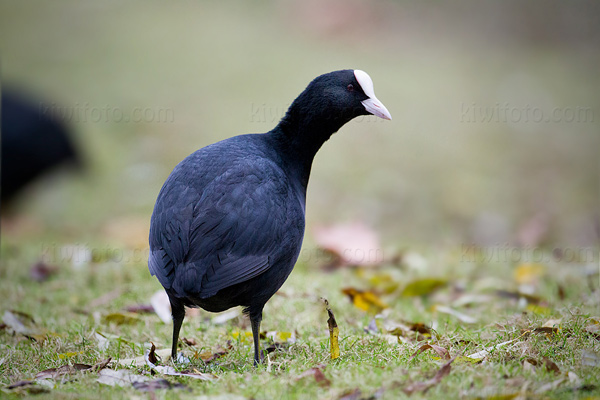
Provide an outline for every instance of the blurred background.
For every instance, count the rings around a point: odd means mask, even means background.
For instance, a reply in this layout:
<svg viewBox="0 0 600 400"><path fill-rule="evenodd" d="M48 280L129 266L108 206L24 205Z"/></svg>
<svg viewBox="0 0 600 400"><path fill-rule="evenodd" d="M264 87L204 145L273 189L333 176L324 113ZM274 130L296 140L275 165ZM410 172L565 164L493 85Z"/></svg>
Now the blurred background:
<svg viewBox="0 0 600 400"><path fill-rule="evenodd" d="M208 144L237 134L267 131L274 127L286 108L315 76L334 70L348 68L364 69L372 76L377 95L392 113L393 122L361 117L346 126L326 143L315 159L308 192L306 246L312 246L316 226L358 220L376 229L385 245L398 248L466 245L497 246L509 245L557 247L597 245L599 240L600 148L600 3L593 1L570 2L550 1L462 1L447 3L433 1L290 0L253 2L59 1L0 2L0 50L3 93L18 93L39 115L53 119L67 130L79 163L53 170L2 203L2 257L26 242L37 248L70 244L146 248L149 220L158 191L173 167L187 155ZM3 156L6 160L6 131L3 127Z"/></svg>

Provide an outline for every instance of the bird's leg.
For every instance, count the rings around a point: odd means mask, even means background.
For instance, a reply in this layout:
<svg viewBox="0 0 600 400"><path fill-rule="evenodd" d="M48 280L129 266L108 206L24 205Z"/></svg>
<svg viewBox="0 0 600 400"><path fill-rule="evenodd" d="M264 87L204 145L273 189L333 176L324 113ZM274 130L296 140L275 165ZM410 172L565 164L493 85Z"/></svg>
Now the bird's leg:
<svg viewBox="0 0 600 400"><path fill-rule="evenodd" d="M172 353L172 359L174 363L177 362L177 351L178 339L180 331L185 315L185 309L184 305L180 302L170 297L169 298L171 304L173 324Z"/></svg>
<svg viewBox="0 0 600 400"><path fill-rule="evenodd" d="M256 313L251 311L249 315L251 323L252 330L254 343L254 364L256 368L260 362L260 345L259 341L260 331L260 326L262 318L262 309Z"/></svg>

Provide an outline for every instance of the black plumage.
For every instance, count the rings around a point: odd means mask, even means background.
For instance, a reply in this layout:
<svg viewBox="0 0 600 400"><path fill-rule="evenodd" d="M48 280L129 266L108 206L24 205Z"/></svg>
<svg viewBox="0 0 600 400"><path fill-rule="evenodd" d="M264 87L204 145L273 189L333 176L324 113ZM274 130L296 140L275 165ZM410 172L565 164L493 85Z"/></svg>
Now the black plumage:
<svg viewBox="0 0 600 400"><path fill-rule="evenodd" d="M292 270L300 251L304 232L306 190L313 158L324 142L347 122L357 116L372 113L386 119L392 119L386 109L374 96L371 80L367 74L358 70L341 70L322 75L313 80L292 104L284 117L274 129L264 134L250 134L233 137L200 149L189 156L176 166L160 191L151 220L149 269L164 287L170 299L174 324L173 334L172 357L176 359L177 341L186 306L217 312L241 305L250 318L255 344L254 361L259 362L259 330L264 305L281 286Z"/></svg>
<svg viewBox="0 0 600 400"><path fill-rule="evenodd" d="M14 91L3 91L0 102L1 131L1 198L3 203L12 201L21 190L39 177L63 164L81 165L81 159L67 127L63 122L44 112L41 106Z"/></svg>

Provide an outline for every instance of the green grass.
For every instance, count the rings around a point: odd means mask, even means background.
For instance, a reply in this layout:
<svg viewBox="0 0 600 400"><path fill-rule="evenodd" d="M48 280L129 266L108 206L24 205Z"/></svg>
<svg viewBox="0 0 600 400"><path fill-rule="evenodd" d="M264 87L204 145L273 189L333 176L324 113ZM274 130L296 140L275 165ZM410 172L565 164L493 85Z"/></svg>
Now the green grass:
<svg viewBox="0 0 600 400"><path fill-rule="evenodd" d="M374 270L343 269L332 272L319 271L317 264L299 264L280 292L266 305L262 329L266 331L295 332L297 341L269 354L268 360L257 368L252 367L252 342L233 338L233 332L250 330L248 322L242 315L218 326L211 323L212 314L204 312L186 318L181 337L196 339L197 345L193 347L180 343L180 348L193 361L185 368L216 375L218 380L206 382L184 377L166 377L169 381L184 383L191 391L173 389L159 391L161 398L193 398L199 395L237 395L247 398L338 398L344 393L358 388L366 398L377 393L391 399L406 396L403 391L412 383L431 379L443 362L430 349L411 360L412 355L423 343L409 336L400 343L386 330L401 321L422 322L435 328L430 342L446 348L452 357L469 355L509 340L514 342L494 350L479 363L467 362L462 356L453 363L450 374L427 392L427 396L457 398L488 398L525 392L528 396L544 398L582 398L600 394L598 366L584 365L581 352L600 353L600 340L588 330L597 318L598 283L596 274L589 286L583 267L552 263L540 277L536 290L545 303L544 310L523 308L516 300L494 296L494 288L517 289L509 264L474 273L448 249L434 256L442 262L424 273L412 270L405 265L387 265ZM11 310L29 313L36 320L36 329L46 332L46 339L36 341L11 332L10 326L0 330L0 380L5 395L17 395L5 387L17 381L33 379L38 371L74 363L93 364L110 356L114 361L111 368L125 368L118 360L141 356L150 341L160 349L169 348L171 328L153 314L138 314L134 324L120 325L104 322L103 316L137 304L146 304L159 285L148 273L143 262L92 262L75 271L68 261L58 262L60 271L41 284L30 279L28 269L37 252L37 246L17 248L5 242L2 250L5 255L0 288L4 298L2 311ZM412 280L424 276L453 276L447 287L418 298L402 298L399 289L381 297L390 306L379 319L379 333L366 333L364 329L374 317L354 306L340 290L345 287L379 290L368 278L382 273L397 277L400 288ZM78 373L62 382L39 398L130 398L138 393L133 387L115 388L96 383L97 373ZM454 308L479 319L475 324L464 324L454 317L434 311L434 304L449 304L459 296L458 287L466 294L487 294L490 300L470 306ZM320 296L329 299L340 329L340 359L330 360L327 318ZM226 355L208 364L193 358L194 354L226 347L229 340L233 346ZM560 319L560 330L555 334L523 333L541 326L550 319ZM331 385L319 385L312 376L297 379L301 373L319 365ZM557 278L566 268L571 268L569 287L562 300L557 293ZM121 292L101 306L89 307L91 302L116 288ZM101 351L95 336L95 331L111 337L108 347ZM560 367L560 375L547 371L543 364L544 356ZM542 364L530 370L523 366L526 359L533 359ZM542 387L565 377L557 388L549 390ZM149 367L131 368L134 374L148 374ZM580 380L569 382L568 373L574 373ZM264 339L261 346L267 347L271 341Z"/></svg>

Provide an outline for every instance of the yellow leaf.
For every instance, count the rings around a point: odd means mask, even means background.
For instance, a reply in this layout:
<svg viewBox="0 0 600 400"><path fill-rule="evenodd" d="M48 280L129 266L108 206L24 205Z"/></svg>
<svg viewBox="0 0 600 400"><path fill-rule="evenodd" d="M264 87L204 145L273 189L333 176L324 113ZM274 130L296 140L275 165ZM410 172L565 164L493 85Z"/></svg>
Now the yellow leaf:
<svg viewBox="0 0 600 400"><path fill-rule="evenodd" d="M457 356L454 362L456 364L478 364L482 362L484 358L471 358L467 356Z"/></svg>
<svg viewBox="0 0 600 400"><path fill-rule="evenodd" d="M409 297L419 296L423 296L428 295L447 284L447 280L444 279L430 278L421 279L415 280L407 284L407 285L402 292L402 296Z"/></svg>
<svg viewBox="0 0 600 400"><path fill-rule="evenodd" d="M364 311L368 312L372 314L376 314L380 313L383 309L388 308L388 305L378 298L379 297L370 291L363 291L352 288L347 288L342 290L343 293L349 296L353 304L358 308Z"/></svg>
<svg viewBox="0 0 600 400"><path fill-rule="evenodd" d="M61 359L69 358L74 357L80 354L84 354L83 350L79 352L70 352L62 353L58 354L58 358Z"/></svg>
<svg viewBox="0 0 600 400"><path fill-rule="evenodd" d="M118 313L112 313L105 315L103 319L104 323L113 323L117 325L124 325L133 324L139 322L140 318L136 314L130 313L122 313L116 312Z"/></svg>
<svg viewBox="0 0 600 400"><path fill-rule="evenodd" d="M398 288L399 284L395 281L391 275L386 273L379 273L371 276L368 280L371 286L381 289L384 293L389 294L395 292Z"/></svg>
<svg viewBox="0 0 600 400"><path fill-rule="evenodd" d="M542 306L533 304L530 304L525 308L529 311L535 314L542 315L547 315L551 314L551 310L547 307Z"/></svg>
<svg viewBox="0 0 600 400"><path fill-rule="evenodd" d="M242 343L252 343L252 339L253 337L252 332L244 331L236 331L231 333L231 335L234 340L238 340Z"/></svg>
<svg viewBox="0 0 600 400"><path fill-rule="evenodd" d="M514 271L514 277L515 281L519 284L532 284L539 280L540 277L544 274L545 270L545 266L541 264L533 263L521 263Z"/></svg>
<svg viewBox="0 0 600 400"><path fill-rule="evenodd" d="M329 317L327 322L330 334L330 356L332 360L334 360L340 357L339 340L338 342L339 336L339 329L333 313L331 309L327 300L323 299L325 303L327 312Z"/></svg>

